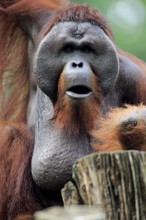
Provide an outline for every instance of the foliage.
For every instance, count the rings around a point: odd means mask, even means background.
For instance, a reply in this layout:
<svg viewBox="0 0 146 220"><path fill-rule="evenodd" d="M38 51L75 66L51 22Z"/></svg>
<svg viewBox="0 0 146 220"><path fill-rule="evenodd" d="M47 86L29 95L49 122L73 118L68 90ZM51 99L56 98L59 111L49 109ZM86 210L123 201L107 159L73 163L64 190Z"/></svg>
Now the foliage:
<svg viewBox="0 0 146 220"><path fill-rule="evenodd" d="M146 0L95 0L76 0L72 1L75 2L89 4L94 7L95 7L104 14L112 28L113 32L114 33L116 42L120 48L129 52L146 61L146 42L145 44L146 36Z"/></svg>

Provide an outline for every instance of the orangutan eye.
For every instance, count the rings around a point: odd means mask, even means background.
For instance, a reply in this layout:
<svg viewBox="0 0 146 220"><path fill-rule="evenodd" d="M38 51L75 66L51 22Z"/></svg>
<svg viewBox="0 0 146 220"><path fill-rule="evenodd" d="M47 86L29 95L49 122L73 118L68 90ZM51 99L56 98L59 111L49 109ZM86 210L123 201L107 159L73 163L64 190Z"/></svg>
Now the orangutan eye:
<svg viewBox="0 0 146 220"><path fill-rule="evenodd" d="M67 46L66 44L64 48L63 49L63 50L65 53L69 53L74 52L75 49L73 45L69 44Z"/></svg>
<svg viewBox="0 0 146 220"><path fill-rule="evenodd" d="M92 50L91 46L87 45L85 45L81 47L81 52L88 53L89 53L93 52L93 48Z"/></svg>

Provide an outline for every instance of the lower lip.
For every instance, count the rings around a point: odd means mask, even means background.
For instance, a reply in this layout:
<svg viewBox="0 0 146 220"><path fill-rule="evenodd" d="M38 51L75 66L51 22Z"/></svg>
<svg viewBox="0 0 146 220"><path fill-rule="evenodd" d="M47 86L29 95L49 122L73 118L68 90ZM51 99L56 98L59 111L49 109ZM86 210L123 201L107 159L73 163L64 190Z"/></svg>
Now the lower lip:
<svg viewBox="0 0 146 220"><path fill-rule="evenodd" d="M86 94L78 94L70 91L66 91L66 95L73 99L84 99L89 98L92 94L92 92L90 92Z"/></svg>

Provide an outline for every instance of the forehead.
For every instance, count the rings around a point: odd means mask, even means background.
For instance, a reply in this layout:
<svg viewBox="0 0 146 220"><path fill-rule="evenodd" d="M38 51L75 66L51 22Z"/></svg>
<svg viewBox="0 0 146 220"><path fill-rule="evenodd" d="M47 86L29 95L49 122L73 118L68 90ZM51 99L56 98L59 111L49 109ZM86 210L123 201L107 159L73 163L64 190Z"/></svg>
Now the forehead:
<svg viewBox="0 0 146 220"><path fill-rule="evenodd" d="M65 22L60 22L54 26L48 34L53 37L58 38L65 38L69 36L73 37L74 38L81 38L88 35L91 36L95 36L102 37L104 34L103 30L99 27L88 22L82 22L69 21Z"/></svg>

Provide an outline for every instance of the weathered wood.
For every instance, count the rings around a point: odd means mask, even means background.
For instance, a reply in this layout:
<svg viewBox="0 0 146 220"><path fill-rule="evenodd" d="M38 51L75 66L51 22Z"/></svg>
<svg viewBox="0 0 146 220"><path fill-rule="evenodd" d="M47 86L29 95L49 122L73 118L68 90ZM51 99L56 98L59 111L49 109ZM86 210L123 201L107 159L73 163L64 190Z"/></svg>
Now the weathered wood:
<svg viewBox="0 0 146 220"><path fill-rule="evenodd" d="M35 220L105 220L105 217L103 213L99 210L97 212L97 208L93 207L79 206L74 206L72 207L68 207L64 208L58 207L50 208L43 211L37 212L35 214Z"/></svg>
<svg viewBox="0 0 146 220"><path fill-rule="evenodd" d="M75 181L79 192L84 204L95 205L98 209L102 210L102 213L106 215L105 219L112 220L146 220L146 152L132 151L121 151L123 152L118 152L97 154L93 154L78 160L73 169L73 178ZM64 205L76 203L75 201L71 202L66 200ZM68 188L66 192L68 194Z"/></svg>
<svg viewBox="0 0 146 220"><path fill-rule="evenodd" d="M146 220L146 152L132 151L124 151L120 152L108 153L97 154L93 154L78 160L73 169L73 178L76 183L76 187L72 182L67 183L62 191L62 195L64 203L67 207L61 208L56 207L39 212L35 213L35 220L78 220L76 219L85 220ZM71 205L75 205L80 203L86 204L89 206L69 206Z"/></svg>
<svg viewBox="0 0 146 220"><path fill-rule="evenodd" d="M61 191L62 199L65 206L74 205L79 205L81 203L81 199L77 190L76 186L75 186L71 181L67 183Z"/></svg>

